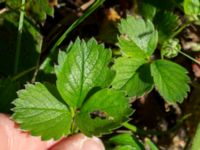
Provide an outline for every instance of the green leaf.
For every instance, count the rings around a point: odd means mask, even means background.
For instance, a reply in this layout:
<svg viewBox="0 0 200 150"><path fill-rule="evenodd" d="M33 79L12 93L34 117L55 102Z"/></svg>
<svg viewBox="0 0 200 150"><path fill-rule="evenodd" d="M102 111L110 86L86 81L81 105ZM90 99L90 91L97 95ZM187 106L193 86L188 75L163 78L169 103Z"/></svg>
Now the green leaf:
<svg viewBox="0 0 200 150"><path fill-rule="evenodd" d="M197 128L197 130L193 139L191 150L199 150L200 146L200 123Z"/></svg>
<svg viewBox="0 0 200 150"><path fill-rule="evenodd" d="M148 92L152 89L153 85L153 80L150 73L150 69L149 64L146 64L147 61L143 59L126 57L122 57L117 59L116 59L113 69L116 70L116 76L113 81L112 83L112 87L115 89L122 89L126 91L129 96L134 96L138 97L143 95L144 93Z"/></svg>
<svg viewBox="0 0 200 150"><path fill-rule="evenodd" d="M153 19L156 14L156 7L148 3L144 2L140 0L138 0L138 10L141 15L142 16L146 19L148 19L153 20Z"/></svg>
<svg viewBox="0 0 200 150"><path fill-rule="evenodd" d="M51 5L50 7L49 0L37 0L36 2L37 2L39 6L40 4L40 6L45 13L50 16L53 16L54 14L54 9ZM35 0L31 0L33 1Z"/></svg>
<svg viewBox="0 0 200 150"><path fill-rule="evenodd" d="M57 87L62 97L66 102L69 105L73 107L80 107L87 95L90 90L96 87L100 87L104 88L109 86L114 76L114 72L110 70L108 66L111 60L111 52L109 49L105 49L103 45L98 45L96 41L92 39L87 42L77 39L73 45L72 43L68 49L68 54L64 56L64 53L60 54L58 62L58 66L56 66L57 83Z"/></svg>
<svg viewBox="0 0 200 150"><path fill-rule="evenodd" d="M159 43L163 43L164 42L173 36L174 32L177 30L180 24L180 20L179 17L171 12L167 11L159 11L156 15L154 19L154 23L158 31Z"/></svg>
<svg viewBox="0 0 200 150"><path fill-rule="evenodd" d="M144 150L144 146L136 139L137 138L127 133L123 133L125 134L120 134L113 137L109 139L109 143L122 146L129 146L133 148L135 150Z"/></svg>
<svg viewBox="0 0 200 150"><path fill-rule="evenodd" d="M188 15L195 15L200 14L200 0L184 0L183 7L184 5L184 12Z"/></svg>
<svg viewBox="0 0 200 150"><path fill-rule="evenodd" d="M154 51L157 45L157 41L158 37L157 31L155 30L153 25L151 21L149 20L146 21L146 22L141 18L137 18L132 16L128 16L126 19L122 19L119 25L119 29L120 33L129 39L129 40L134 42L134 44L149 55L151 55Z"/></svg>
<svg viewBox="0 0 200 150"><path fill-rule="evenodd" d="M124 38L122 36L118 38L118 43L119 47L122 52L122 55L125 56L129 57L142 58L146 58L146 56L145 52L138 47L134 42L128 39Z"/></svg>
<svg viewBox="0 0 200 150"><path fill-rule="evenodd" d="M125 97L123 92L114 90L112 89L104 89L99 91L89 98L83 106L80 111L77 115L75 121L76 124L80 130L80 131L89 136L107 134L111 132L111 130L119 128L119 127L123 125L121 124L129 119L127 117L131 115L133 111L130 107L129 100Z"/></svg>
<svg viewBox="0 0 200 150"><path fill-rule="evenodd" d="M129 145L124 145L126 146L119 146L114 149L115 150L139 150Z"/></svg>
<svg viewBox="0 0 200 150"><path fill-rule="evenodd" d="M153 79L150 72L150 65L148 64L143 64L143 65L139 67L131 77L121 89L123 89L127 92L128 96L134 97L133 96L139 97L142 96L146 93L149 93L153 88Z"/></svg>
<svg viewBox="0 0 200 150"><path fill-rule="evenodd" d="M151 150L159 150L157 146L148 138L145 139L146 144L150 147Z"/></svg>
<svg viewBox="0 0 200 150"><path fill-rule="evenodd" d="M170 61L164 60L156 60L158 61L154 61L151 65L151 71L154 81L156 87L160 94L166 101L170 103L174 103L178 102L181 103L187 95L187 93L190 89L188 83L190 80L190 79L187 75L187 70L181 66L177 64Z"/></svg>
<svg viewBox="0 0 200 150"><path fill-rule="evenodd" d="M33 135L41 136L43 140L47 140L52 138L57 139L58 139L62 136L67 135L71 132L70 131L72 121L72 117L68 107L61 102L54 96L50 93L48 89L50 87L45 87L44 85L40 83L36 83L35 85L29 84L27 84L25 89L18 92L18 97L14 102L15 108L13 109L14 111L14 115L12 116L16 122L20 124L20 126L23 130L27 130L31 132L32 136Z"/></svg>
<svg viewBox="0 0 200 150"><path fill-rule="evenodd" d="M41 21L39 22L44 22L46 20L47 16L47 15L52 16L54 15L54 8L50 6L49 1L47 0L29 0L27 4L27 8L26 6L27 10L31 13L27 14L29 15L35 19L36 20Z"/></svg>
<svg viewBox="0 0 200 150"><path fill-rule="evenodd" d="M137 58L125 57L121 57L116 59L112 69L116 71L116 75L112 83L112 87L116 89L121 89L129 80L135 73L135 72L142 64L146 63L146 60Z"/></svg>
<svg viewBox="0 0 200 150"><path fill-rule="evenodd" d="M54 8L51 6L50 5L48 0L26 0L26 16L33 18L38 21L43 22L46 20L47 15L52 16L53 18L54 12ZM16 10L20 10L21 6L21 0L7 0L6 3L8 7L9 5L9 8Z"/></svg>

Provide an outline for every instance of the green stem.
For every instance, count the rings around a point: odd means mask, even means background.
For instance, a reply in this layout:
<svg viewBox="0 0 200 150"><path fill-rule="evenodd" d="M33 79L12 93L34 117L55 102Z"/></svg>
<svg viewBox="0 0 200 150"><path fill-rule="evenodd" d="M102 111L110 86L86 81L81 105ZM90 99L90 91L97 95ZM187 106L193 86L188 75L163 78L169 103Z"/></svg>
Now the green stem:
<svg viewBox="0 0 200 150"><path fill-rule="evenodd" d="M161 53L161 59L163 60L164 59L164 55L162 54L162 50Z"/></svg>
<svg viewBox="0 0 200 150"><path fill-rule="evenodd" d="M194 58L185 53L181 51L178 52L191 60L199 65L200 65L200 62Z"/></svg>
<svg viewBox="0 0 200 150"><path fill-rule="evenodd" d="M16 74L18 70L19 61L21 46L21 42L22 34L23 26L25 11L25 0L23 0L21 1L22 7L20 13L19 24L18 28L17 43L16 49L15 60L14 70L14 74Z"/></svg>
<svg viewBox="0 0 200 150"><path fill-rule="evenodd" d="M174 34L170 37L173 38L176 36L186 28L190 23L191 22L188 22L184 23L176 32L175 30Z"/></svg>
<svg viewBox="0 0 200 150"><path fill-rule="evenodd" d="M40 69L44 69L49 63L57 48L64 40L69 34L72 30L73 30L81 23L93 12L101 5L102 5L105 0L96 0L96 1L90 8L89 6L89 10L88 8L85 13L72 24L62 35L56 42L52 48L51 47L50 53L47 57L43 62L40 67Z"/></svg>
<svg viewBox="0 0 200 150"><path fill-rule="evenodd" d="M24 16L24 21L25 23L27 22L28 23L31 24L34 29L37 30L38 32L40 32L40 28L36 26L36 24L30 19L27 16ZM21 9L18 8L18 9L14 9L10 7L9 5L6 6L8 7L9 11L13 12L14 13L18 15ZM23 5L22 6L20 6L20 8L22 7ZM24 6L26 6L24 5Z"/></svg>
<svg viewBox="0 0 200 150"><path fill-rule="evenodd" d="M127 122L126 122L122 124L124 125L123 126L128 129L132 131L134 133L136 133L138 130L139 129L135 126Z"/></svg>
<svg viewBox="0 0 200 150"><path fill-rule="evenodd" d="M36 68L36 66L33 67L21 72L13 77L12 76L12 81L14 81L22 77L30 72L35 70Z"/></svg>

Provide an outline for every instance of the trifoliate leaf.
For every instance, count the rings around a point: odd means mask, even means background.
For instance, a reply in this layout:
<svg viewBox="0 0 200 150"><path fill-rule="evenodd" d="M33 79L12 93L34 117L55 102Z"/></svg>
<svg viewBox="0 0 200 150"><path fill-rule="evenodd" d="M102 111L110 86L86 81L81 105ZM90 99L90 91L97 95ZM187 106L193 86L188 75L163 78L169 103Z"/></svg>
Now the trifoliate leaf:
<svg viewBox="0 0 200 150"><path fill-rule="evenodd" d="M184 10L185 14L190 15L195 15L200 14L200 0L184 0L183 7L184 5Z"/></svg>
<svg viewBox="0 0 200 150"><path fill-rule="evenodd" d="M32 135L36 135L41 136L43 140L47 140L53 138L58 140L61 136L69 134L70 132L71 125L72 121L72 117L68 107L61 102L54 96L49 92L48 87L45 87L43 84L39 83L34 84L36 85L28 84L27 84L25 89L18 92L18 97L14 102L15 108L13 109L15 113L14 113L13 117L16 122L20 124L20 126L23 130L27 130L31 132Z"/></svg>
<svg viewBox="0 0 200 150"><path fill-rule="evenodd" d="M128 16L126 19L122 19L120 24L119 25L119 29L120 33L129 39L129 40L134 42L140 49L144 51L149 55L151 55L154 51L157 45L157 41L158 37L157 31L155 30L153 25L151 21L149 20L146 21L146 22L141 18L137 18L132 16Z"/></svg>
<svg viewBox="0 0 200 150"><path fill-rule="evenodd" d="M158 35L159 39L159 43L163 43L164 42L173 36L174 33L178 28L180 24L180 22L179 17L171 12L167 11L159 11L161 12L157 13L154 19L154 23L158 31L159 37Z"/></svg>
<svg viewBox="0 0 200 150"><path fill-rule="evenodd" d="M121 126L123 122L127 121L129 116L131 115L133 111L130 107L129 102L129 100L125 97L123 92L114 90L112 89L104 89L99 91L90 97L83 106L80 111L77 115L75 121L76 124L81 131L85 134L89 136L106 134L111 132L111 130L115 129Z"/></svg>
<svg viewBox="0 0 200 150"><path fill-rule="evenodd" d="M164 60L156 60L158 61L154 61L151 65L151 71L154 81L156 87L160 94L166 101L170 103L174 103L178 102L181 103L187 95L187 93L189 90L190 89L188 83L190 80L188 76L187 75L187 70L181 66L177 64L170 61Z"/></svg>
<svg viewBox="0 0 200 150"><path fill-rule="evenodd" d="M81 106L89 91L95 87L105 87L109 86L113 78L114 72L110 70L108 66L110 62L111 58L111 50L105 49L103 45L98 45L96 41L92 39L87 42L77 39L74 44L72 44L68 47L68 51L69 51L67 55L61 54L63 55L58 57L63 59L58 61L58 66L56 66L57 83L57 87L62 97L66 102L69 105L73 107L79 107Z"/></svg>
<svg viewBox="0 0 200 150"><path fill-rule="evenodd" d="M138 97L143 95L144 93L149 91L152 89L153 81L153 80L150 73L150 68L148 64L144 64L147 62L145 59L131 58L122 57L117 59L113 67L114 70L116 70L116 76L113 81L112 83L112 87L115 89L122 89L126 91L129 96L134 96Z"/></svg>

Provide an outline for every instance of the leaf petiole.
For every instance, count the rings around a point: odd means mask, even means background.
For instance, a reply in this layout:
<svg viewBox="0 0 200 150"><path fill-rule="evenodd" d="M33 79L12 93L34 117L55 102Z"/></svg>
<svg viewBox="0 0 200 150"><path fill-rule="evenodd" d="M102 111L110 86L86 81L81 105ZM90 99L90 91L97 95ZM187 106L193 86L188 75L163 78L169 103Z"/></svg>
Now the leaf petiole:
<svg viewBox="0 0 200 150"><path fill-rule="evenodd" d="M171 37L172 38L173 38L179 34L181 32L189 25L190 25L190 22L188 22L184 23L179 29L177 29Z"/></svg>
<svg viewBox="0 0 200 150"><path fill-rule="evenodd" d="M179 53L191 60L199 65L200 65L200 62L194 58L185 53L181 51L179 51Z"/></svg>
<svg viewBox="0 0 200 150"><path fill-rule="evenodd" d="M12 77L12 81L14 81L22 77L30 72L35 70L36 68L36 66L32 67L24 71L23 71Z"/></svg>

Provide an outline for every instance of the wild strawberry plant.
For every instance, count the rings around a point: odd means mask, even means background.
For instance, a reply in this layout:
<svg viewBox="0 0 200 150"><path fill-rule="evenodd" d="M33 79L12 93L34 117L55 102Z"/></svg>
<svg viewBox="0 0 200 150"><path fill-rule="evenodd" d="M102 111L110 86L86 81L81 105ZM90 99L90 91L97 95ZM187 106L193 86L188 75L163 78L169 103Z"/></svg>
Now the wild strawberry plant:
<svg viewBox="0 0 200 150"><path fill-rule="evenodd" d="M122 57L117 58L113 67L116 71L116 76L112 84L114 89L121 89L125 90L130 97L139 97L151 91L155 87L163 98L170 103L182 102L187 95L187 93L189 90L189 86L188 84L190 80L187 74L187 70L181 66L171 61L163 59L154 59L153 54L157 46L158 37L158 33L149 19L145 22L142 18L138 18L129 16L125 19L122 19L119 25L119 30L121 35L119 38L119 46L122 53ZM181 85L181 89L176 87Z"/></svg>
<svg viewBox="0 0 200 150"><path fill-rule="evenodd" d="M125 19L122 19L119 25L119 30L121 34L119 38L119 46L122 51L122 56L114 60L114 64L112 68L109 67L112 58L111 51L107 49L101 44L99 45L93 38L86 42L77 38L74 43L70 43L67 48L59 53L58 58L58 63L54 68L57 79L56 86L48 84L36 82L35 84L27 84L23 90L18 91L18 98L13 102L15 106L13 118L20 124L22 129L30 131L31 134L40 136L45 140L53 138L58 140L61 136L65 136L80 131L89 136L96 135L108 134L114 129L119 128L124 122L128 121L129 117L133 112L130 106L128 97L139 97L151 91L154 86L168 103L182 102L184 98L189 90L187 71L179 65L168 60L161 59L153 60L152 56L157 46L158 34L153 25L149 19L146 23L143 19L129 16ZM176 87L181 85L181 89Z"/></svg>
<svg viewBox="0 0 200 150"><path fill-rule="evenodd" d="M122 91L111 89L109 87L112 80L115 74L108 66L111 60L111 52L109 49L105 49L103 45L98 45L96 41L92 39L87 42L78 38L75 42L70 44L66 50L59 53L58 60L58 65L55 66L55 70L57 79L56 83L56 87L52 85L39 83L31 84L27 84L24 90L18 91L18 97L14 102L15 108L13 117L17 122L21 124L21 129L28 130L34 135L39 135L45 140L53 138L58 139L62 136L74 133L78 130L89 136L96 135L100 135L111 132L112 130L121 126L123 122L127 121L129 116L131 115L133 111L130 107L129 100Z"/></svg>
<svg viewBox="0 0 200 150"><path fill-rule="evenodd" d="M127 150L131 149L144 150L146 145L153 150L158 149L152 141L147 136L142 142L133 134L141 132L135 126L128 123L132 118L134 110L131 104L133 98L140 98L149 94L154 88L165 101L168 105L176 105L183 102L190 90L191 79L188 75L188 70L174 60L180 54L184 55L199 65L199 61L186 54L182 49L181 39L178 35L189 26L195 27L200 25L200 0L171 0L168 2L159 3L158 0L149 0L135 1L134 10L134 15L130 14L123 18L114 12L114 18L119 20L110 24L114 30L108 30L96 39L103 38L113 42L111 46L107 43L98 42L95 38L83 39L78 37L66 46L59 47L74 29L90 15L95 10L104 3L104 0L98 0L90 7L73 23L68 28L64 27L64 31L55 35L55 39L51 40L49 45L44 43L50 39L43 40L44 34L39 30L46 30L41 27L48 21L47 16L54 16L54 6L57 5L57 1L41 1L29 0L15 1L9 0L4 2L6 10L0 17L0 34L4 36L0 36L0 56L5 56L5 59L0 59L1 74L5 79L0 80L0 98L6 101L0 101L0 108L1 112L9 112L11 106L13 113L12 118L19 124L22 130L29 131L32 135L41 136L43 140L54 139L59 139L62 137L81 132L88 136L101 136L105 134L111 134L114 130L123 126L133 133L123 133L112 136L106 143L108 148L112 149L114 144L117 150ZM199 131L198 129L191 149L198 149ZM190 48L194 51L200 51L198 43L192 43ZM48 79L38 77L43 74L52 75L55 82ZM49 53L44 58L40 56L46 49ZM113 49L114 46L118 51L118 55L116 56ZM22 90L22 85L28 81L23 88ZM8 57L9 62L4 63ZM15 55L10 55L16 50ZM111 37L105 37L108 33ZM14 105L10 105L12 100ZM10 53L3 53L6 51Z"/></svg>

